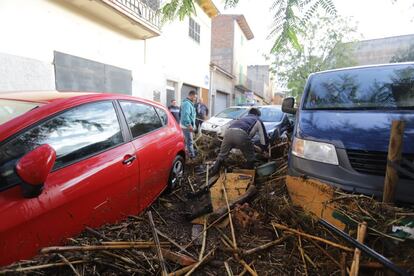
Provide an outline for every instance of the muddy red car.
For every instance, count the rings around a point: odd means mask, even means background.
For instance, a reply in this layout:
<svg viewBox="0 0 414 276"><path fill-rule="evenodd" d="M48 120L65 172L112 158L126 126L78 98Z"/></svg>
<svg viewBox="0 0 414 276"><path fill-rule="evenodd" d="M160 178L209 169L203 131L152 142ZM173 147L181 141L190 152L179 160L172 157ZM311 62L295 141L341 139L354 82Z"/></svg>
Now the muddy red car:
<svg viewBox="0 0 414 276"><path fill-rule="evenodd" d="M120 220L130 214L137 214L150 205L167 187L173 188L183 172L185 155L183 134L179 126L166 108L157 103L125 95L86 93L33 92L31 93L0 93L0 267L18 260L32 258L41 247L63 243L65 239L81 232L86 226L95 227Z"/></svg>

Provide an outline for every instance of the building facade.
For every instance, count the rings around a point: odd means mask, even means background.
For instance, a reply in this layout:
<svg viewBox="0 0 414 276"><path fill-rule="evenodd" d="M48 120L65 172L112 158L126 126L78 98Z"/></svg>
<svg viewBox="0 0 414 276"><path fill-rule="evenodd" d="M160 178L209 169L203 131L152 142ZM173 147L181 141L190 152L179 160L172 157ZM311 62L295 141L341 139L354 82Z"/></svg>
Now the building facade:
<svg viewBox="0 0 414 276"><path fill-rule="evenodd" d="M224 102L226 102L226 106L246 103L246 94L249 90L247 76L247 49L246 45L247 41L253 39L254 36L244 16L242 15L217 15L212 21L211 54L211 63L223 70L228 74L232 76L232 88L225 91L216 91L212 89L212 96L215 101L213 110L216 114L224 108Z"/></svg>
<svg viewBox="0 0 414 276"><path fill-rule="evenodd" d="M270 69L269 65L250 65L247 69L247 76L249 84L249 87L254 94L258 97L261 102L267 104L272 101L272 87L270 81Z"/></svg>
<svg viewBox="0 0 414 276"><path fill-rule="evenodd" d="M275 93L274 94L272 100L272 104L275 105L282 105L284 99L286 94L285 93L277 92Z"/></svg>
<svg viewBox="0 0 414 276"><path fill-rule="evenodd" d="M208 100L210 73L211 18L219 13L211 0L198 0L196 6L196 15L182 21L176 20L161 27L160 15L157 11L160 6L160 0L95 0L91 1L79 0L2 0L0 4L0 26L11 26L1 28L0 59L0 91L46 90L75 91L91 91L121 93L129 94L154 100L167 104L171 98L179 99L184 97L193 88Z"/></svg>
<svg viewBox="0 0 414 276"><path fill-rule="evenodd" d="M211 95L211 103L215 103L210 105L211 114L217 114L217 113L231 105L231 95L233 95L234 87L234 79L235 77L222 68L212 63L210 68L211 72L210 77L211 75L211 84L210 88L212 92Z"/></svg>
<svg viewBox="0 0 414 276"><path fill-rule="evenodd" d="M210 56L211 34L211 24L212 18L218 14L218 10L212 1L208 1L204 0L195 5L196 10L196 14L186 18L182 21L178 20L165 24L163 27L161 36L146 41L146 57L143 75L139 84L141 90L154 91L152 99L169 104L173 98L179 102L187 97L189 91L195 90L205 103L209 104L210 100L209 94L210 78Z"/></svg>
<svg viewBox="0 0 414 276"><path fill-rule="evenodd" d="M0 2L0 26L10 26L1 29L2 43L0 43L0 90L60 90L116 92L120 93L133 94L141 69L140 64L144 64L145 40L161 34L159 17L156 11L158 2L151 1L152 8L143 2L139 1L104 0L100 1L89 1L75 0L71 1L59 0L50 1L42 0L25 1L21 0L5 0Z"/></svg>

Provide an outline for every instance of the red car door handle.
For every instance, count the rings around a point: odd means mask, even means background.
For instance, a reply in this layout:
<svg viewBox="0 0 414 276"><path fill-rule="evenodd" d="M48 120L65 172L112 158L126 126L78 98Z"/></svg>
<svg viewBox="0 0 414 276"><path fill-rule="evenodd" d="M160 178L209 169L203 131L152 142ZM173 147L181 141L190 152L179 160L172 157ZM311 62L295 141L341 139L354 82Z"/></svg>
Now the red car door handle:
<svg viewBox="0 0 414 276"><path fill-rule="evenodd" d="M126 165L127 165L132 163L136 158L136 156L132 156L126 155L128 156L125 156L123 161L121 162Z"/></svg>

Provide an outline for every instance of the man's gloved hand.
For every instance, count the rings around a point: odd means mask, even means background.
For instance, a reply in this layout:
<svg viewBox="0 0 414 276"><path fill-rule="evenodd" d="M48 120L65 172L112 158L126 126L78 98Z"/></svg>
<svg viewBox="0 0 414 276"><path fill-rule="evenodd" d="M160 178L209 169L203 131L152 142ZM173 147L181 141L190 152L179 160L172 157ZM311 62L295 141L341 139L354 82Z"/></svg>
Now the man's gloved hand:
<svg viewBox="0 0 414 276"><path fill-rule="evenodd" d="M262 152L262 148L256 145L254 145L254 147L255 151L261 153Z"/></svg>

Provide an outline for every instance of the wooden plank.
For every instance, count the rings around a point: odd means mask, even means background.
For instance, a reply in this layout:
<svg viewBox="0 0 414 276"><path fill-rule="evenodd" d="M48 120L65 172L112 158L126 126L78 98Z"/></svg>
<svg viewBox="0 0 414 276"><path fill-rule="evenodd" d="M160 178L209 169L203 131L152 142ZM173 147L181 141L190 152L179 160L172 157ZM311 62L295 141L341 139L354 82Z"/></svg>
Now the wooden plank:
<svg viewBox="0 0 414 276"><path fill-rule="evenodd" d="M352 276L357 276L359 275L360 259L361 251L357 248L355 248L353 261L351 267L351 269L349 275ZM366 222L362 222L364 223L358 225L357 236L357 241L361 243L364 243L365 238L367 229L367 224Z"/></svg>
<svg viewBox="0 0 414 276"><path fill-rule="evenodd" d="M333 187L320 181L312 179L305 179L297 177L287 176L286 183L291 200L294 205L301 206L306 211L326 220L340 229L345 229L345 224L334 218L332 214L335 209L335 204L330 202L333 199L334 191Z"/></svg>
<svg viewBox="0 0 414 276"><path fill-rule="evenodd" d="M403 136L405 125L405 121L393 121L392 123L390 140L389 144L388 153L388 161L398 163L401 161L401 157L403 141ZM385 179L383 195L383 203L394 203L395 193L399 179L398 173L394 167L389 163L387 163L386 175Z"/></svg>
<svg viewBox="0 0 414 276"><path fill-rule="evenodd" d="M222 187L224 181L225 183L225 187L227 191L227 194L229 202L230 203L237 200L241 196L245 193L248 187L252 181L252 179L249 175L236 173L227 173L225 182L224 179L224 175L221 175L215 185L210 189L213 211L220 209L226 206L225 198L223 192Z"/></svg>
<svg viewBox="0 0 414 276"><path fill-rule="evenodd" d="M210 188L210 192L211 202L213 208L213 212L221 209L226 207L226 203L222 188L223 182L225 183L225 187L227 191L228 200L230 205L245 194L250 184L253 184L254 178L255 170L239 170L232 173L226 173L226 181L224 181L224 174L222 174L214 185ZM192 220L192 224L203 224L204 220L204 216Z"/></svg>

